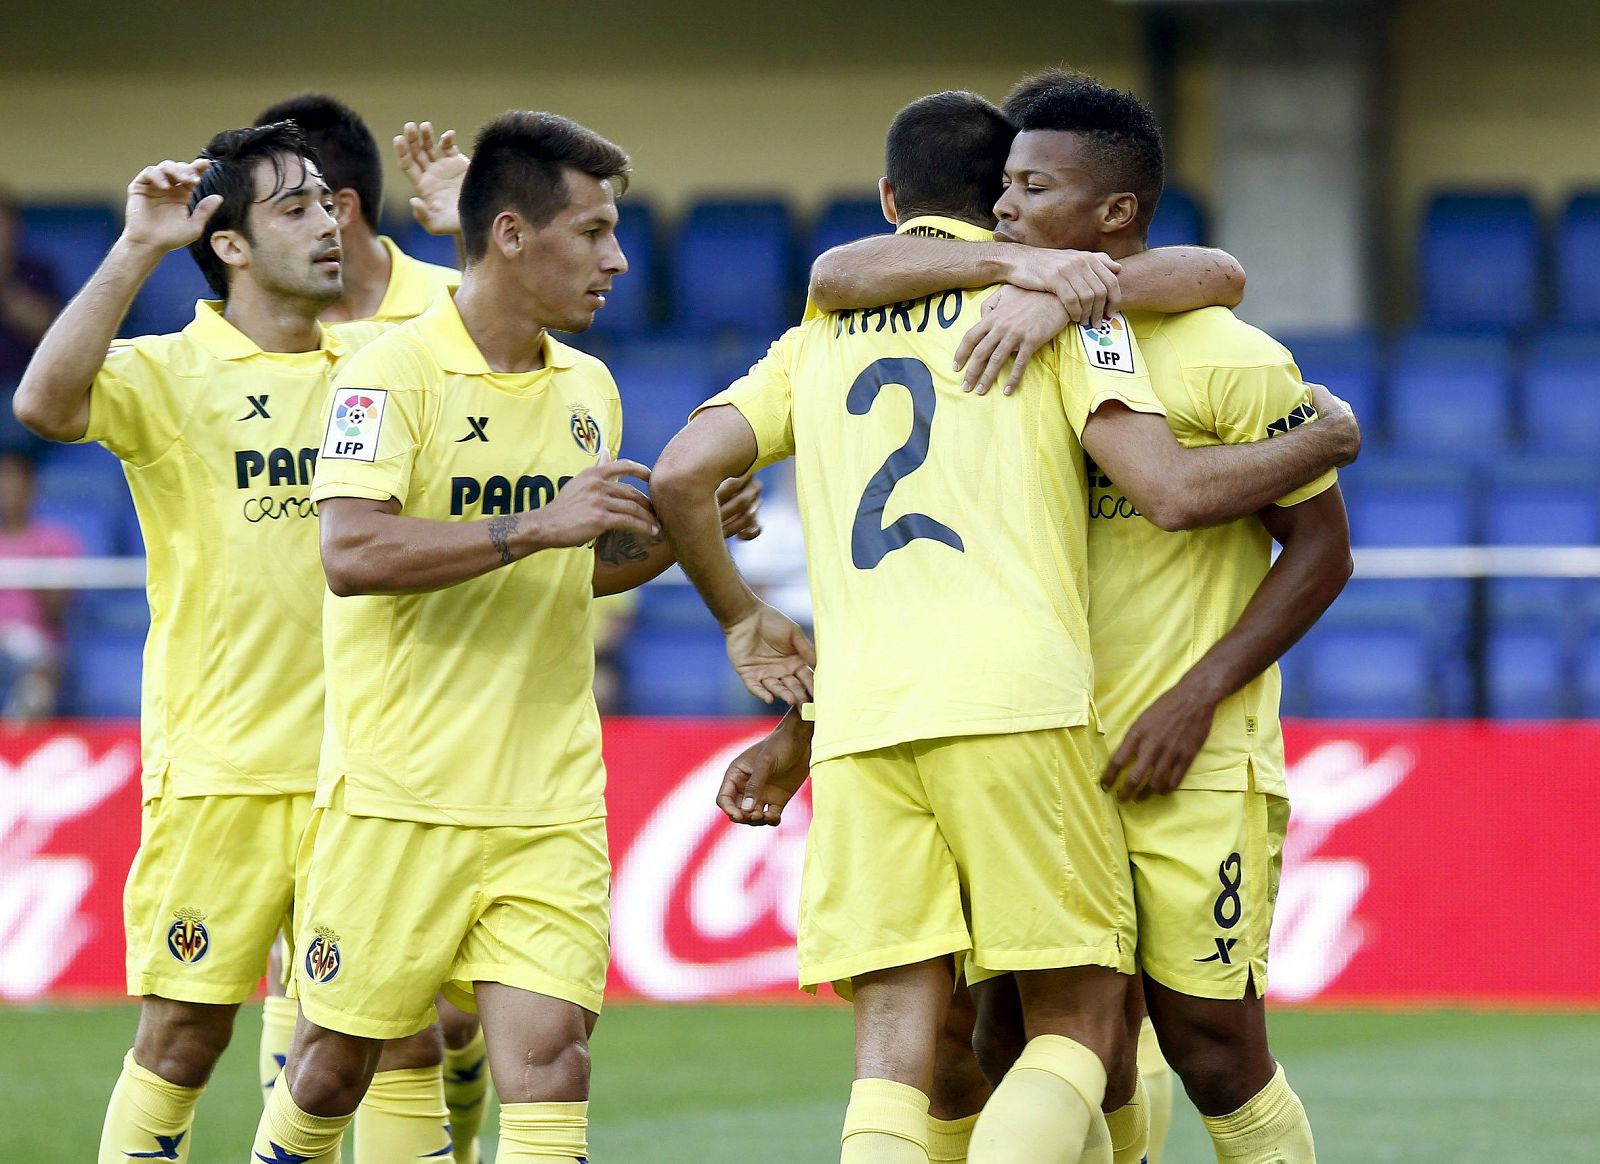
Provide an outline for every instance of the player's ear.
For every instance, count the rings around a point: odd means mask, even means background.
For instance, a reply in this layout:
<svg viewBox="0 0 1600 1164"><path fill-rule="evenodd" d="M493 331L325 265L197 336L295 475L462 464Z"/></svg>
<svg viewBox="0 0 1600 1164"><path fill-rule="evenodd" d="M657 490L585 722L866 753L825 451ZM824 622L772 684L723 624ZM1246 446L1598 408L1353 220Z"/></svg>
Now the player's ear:
<svg viewBox="0 0 1600 1164"><path fill-rule="evenodd" d="M360 217L361 208L360 198L354 189L345 188L338 191L333 195L335 220L341 232L347 229Z"/></svg>
<svg viewBox="0 0 1600 1164"><path fill-rule="evenodd" d="M1106 201L1102 210L1102 228L1105 233L1114 233L1130 228L1138 215L1139 205L1137 196L1130 192L1121 192L1110 196Z"/></svg>
<svg viewBox="0 0 1600 1164"><path fill-rule="evenodd" d="M248 265L250 258L250 244L241 231L225 230L213 232L209 241L213 251L223 263L236 269L242 269Z"/></svg>
<svg viewBox="0 0 1600 1164"><path fill-rule="evenodd" d="M880 177L879 184L880 201L882 212L891 226L898 226L898 219L893 188L887 177Z"/></svg>
<svg viewBox="0 0 1600 1164"><path fill-rule="evenodd" d="M507 209L497 215L491 226L491 239L500 252L508 258L514 257L521 252L527 236L526 225L518 214Z"/></svg>

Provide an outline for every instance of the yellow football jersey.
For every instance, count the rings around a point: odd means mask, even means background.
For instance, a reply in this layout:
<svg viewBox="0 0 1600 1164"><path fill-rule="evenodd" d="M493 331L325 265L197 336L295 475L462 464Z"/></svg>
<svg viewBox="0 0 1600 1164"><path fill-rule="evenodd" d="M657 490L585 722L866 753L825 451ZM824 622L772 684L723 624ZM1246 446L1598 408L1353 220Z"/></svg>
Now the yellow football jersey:
<svg viewBox="0 0 1600 1164"><path fill-rule="evenodd" d="M122 460L146 542L151 626L145 649L141 714L145 781L157 781L165 769L178 796L304 793L315 787L319 743L305 727L320 722L323 697L318 618L324 584L317 548L318 530L310 492L329 388L338 366L385 327L367 322L324 326L319 350L290 354L265 352L221 317L221 303L200 302L194 320L179 333L116 342L92 385L86 441L99 441Z"/></svg>
<svg viewBox="0 0 1600 1164"><path fill-rule="evenodd" d="M1236 622L1270 567L1272 539L1255 517L1199 530L1166 533L1144 519L1120 490L1090 464L1090 622L1096 672L1096 702L1113 749L1143 710L1175 683ZM1239 320L1226 308L1214 307L1168 316L1138 312L1129 313L1154 385L1178 441L1187 447L1258 441L1315 418L1311 397L1289 352L1269 336ZM1282 736L1278 716L1280 682L1276 665L1219 705L1210 736L1185 781L1185 787L1245 790L1251 765L1260 791L1284 796ZM1278 502L1286 507L1315 496L1335 484L1332 471Z"/></svg>
<svg viewBox="0 0 1600 1164"><path fill-rule="evenodd" d="M459 285L460 273L453 268L427 263L406 254L387 236L380 236L379 241L391 258L391 272L384 296L377 310L370 318L374 321L390 323L402 322L418 316L434 303L443 292Z"/></svg>
<svg viewBox="0 0 1600 1164"><path fill-rule="evenodd" d="M603 813L599 720L592 695L592 549L550 549L464 583L429 593L325 598L324 649L329 692L319 802L328 805L342 788L344 809L357 815L476 826L553 824ZM523 374L493 373L472 341L448 294L416 320L397 326L350 364L333 393L312 497L397 498L408 516L456 522L538 508L621 439L621 407L614 380L601 362L546 337L545 369Z"/></svg>
<svg viewBox="0 0 1600 1164"><path fill-rule="evenodd" d="M1034 360L1017 395L981 397L961 392L951 358L963 334L976 322L990 289L944 293L884 307L823 315L787 332L749 374L702 407L731 403L751 423L761 466L794 454L817 632L815 760L921 739L1035 730L1093 723L1086 613L1086 480L1079 434L1088 416L1108 398L1151 413L1160 411L1131 336L1117 320L1114 338L1076 328ZM903 224L900 231L969 239L989 238L988 231L950 219L925 217Z"/></svg>

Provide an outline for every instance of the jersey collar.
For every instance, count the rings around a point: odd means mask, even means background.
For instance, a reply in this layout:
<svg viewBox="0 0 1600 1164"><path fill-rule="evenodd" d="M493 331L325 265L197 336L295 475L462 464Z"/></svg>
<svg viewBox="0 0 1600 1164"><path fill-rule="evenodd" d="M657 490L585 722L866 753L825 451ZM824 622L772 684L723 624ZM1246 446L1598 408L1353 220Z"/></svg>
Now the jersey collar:
<svg viewBox="0 0 1600 1164"><path fill-rule="evenodd" d="M429 350L442 369L450 373L468 375L489 375L494 374L469 334L454 303L454 289L443 295L425 312L416 318L416 326ZM573 367L573 350L556 341L546 329L543 339L544 364L546 369L564 369Z"/></svg>
<svg viewBox="0 0 1600 1164"><path fill-rule="evenodd" d="M898 225L895 234L910 234L943 237L972 242L992 242L994 237L992 229L979 226L954 218L938 215L919 215Z"/></svg>
<svg viewBox="0 0 1600 1164"><path fill-rule="evenodd" d="M252 340L224 318L225 302L216 300L198 300L196 306L195 317L183 331L217 359L228 361L245 359L263 354L263 350ZM343 354L348 345L336 329L320 326L320 345L323 350L335 356Z"/></svg>

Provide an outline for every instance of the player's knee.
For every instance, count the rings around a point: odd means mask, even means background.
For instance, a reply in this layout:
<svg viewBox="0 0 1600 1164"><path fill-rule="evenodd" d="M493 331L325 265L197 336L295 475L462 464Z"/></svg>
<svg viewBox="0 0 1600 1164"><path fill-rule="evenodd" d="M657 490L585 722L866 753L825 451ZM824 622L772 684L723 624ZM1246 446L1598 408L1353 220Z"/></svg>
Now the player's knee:
<svg viewBox="0 0 1600 1164"><path fill-rule="evenodd" d="M382 1044L375 1041L333 1037L312 1040L292 1051L289 1083L291 1096L298 1107L309 1114L322 1117L343 1116L355 1111L364 1096L378 1065Z"/></svg>
<svg viewBox="0 0 1600 1164"><path fill-rule="evenodd" d="M450 1006L440 1006L439 1011L445 1046L453 1050L458 1050L468 1045L476 1037L479 1027L479 1022L477 1016Z"/></svg>
<svg viewBox="0 0 1600 1164"><path fill-rule="evenodd" d="M588 1042L580 1033L526 1048L522 1054L517 1077L501 1087L498 1071L496 1081L502 1102L511 1103L580 1101L588 1098L591 1062Z"/></svg>
<svg viewBox="0 0 1600 1164"><path fill-rule="evenodd" d="M996 1086L1019 1057L1025 1044L1025 1036L1020 1028L998 1023L980 1022L973 1036L973 1050L978 1064L989 1085Z"/></svg>
<svg viewBox="0 0 1600 1164"><path fill-rule="evenodd" d="M236 1007L179 1003L166 1000L150 999L143 1009L135 1042L135 1061L169 1083L185 1087L201 1087L208 1081L217 1062L231 1041Z"/></svg>
<svg viewBox="0 0 1600 1164"><path fill-rule="evenodd" d="M1242 1047L1222 1033L1201 1028L1187 1031L1162 1043L1170 1067L1182 1081L1186 1092L1200 1110L1209 1114L1220 1114L1236 1110L1251 1098L1247 1057Z"/></svg>
<svg viewBox="0 0 1600 1164"><path fill-rule="evenodd" d="M930 1099L930 1114L939 1119L959 1119L976 1113L983 1108L991 1089L977 1060L971 1043L949 1034L942 1034L938 1046Z"/></svg>
<svg viewBox="0 0 1600 1164"><path fill-rule="evenodd" d="M1131 1037L1124 1031L1123 1036L1113 1044L1107 1062L1107 1084L1103 1108L1108 1112L1114 1111L1125 1105L1133 1096L1136 1089L1139 1073L1136 1035Z"/></svg>

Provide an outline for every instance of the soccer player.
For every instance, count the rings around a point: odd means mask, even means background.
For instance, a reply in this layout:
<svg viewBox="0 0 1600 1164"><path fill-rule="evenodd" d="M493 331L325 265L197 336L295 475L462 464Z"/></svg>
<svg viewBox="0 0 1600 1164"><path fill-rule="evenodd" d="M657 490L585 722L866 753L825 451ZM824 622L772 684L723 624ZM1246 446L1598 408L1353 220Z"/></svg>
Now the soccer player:
<svg viewBox="0 0 1600 1164"><path fill-rule="evenodd" d="M16 391L15 414L31 430L56 441L100 441L123 461L148 549L149 634L142 680L143 798L141 845L128 878L125 906L129 992L142 998L138 1030L108 1107L98 1160L187 1159L195 1104L230 1036L239 1004L255 992L273 938L290 911L297 846L311 809L320 741L322 677L318 612L324 587L316 556L311 481L327 391L339 366L383 327L373 324L319 325L317 315L342 294L340 250L333 202L310 149L293 125L277 124L219 134L193 163L165 162L142 171L129 187L124 230L97 272L50 329ZM200 302L193 322L178 334L112 342L138 289L166 253L187 246L221 303Z"/></svg>
<svg viewBox="0 0 1600 1164"><path fill-rule="evenodd" d="M334 202L342 253L344 294L321 312L323 321L362 319L399 323L419 315L461 278L455 269L426 263L408 255L379 230L383 179L379 143L358 113L332 95L305 92L269 107L256 118L257 125L292 120L316 151ZM389 1047L356 1117L357 1161L378 1164L407 1155L423 1155L436 1148L441 1109L447 1114L456 1164L476 1164L488 1083L483 1040L475 1018L446 1003L440 1006L442 1034L436 1027ZM408 123L394 143L417 195L411 201L420 221L437 234L459 234L459 217L455 205L466 160L455 147L453 130L435 140L430 123ZM264 1095L274 1086L292 1040L299 1007L283 995L283 975L274 958L264 1007L259 1066Z"/></svg>
<svg viewBox="0 0 1600 1164"><path fill-rule="evenodd" d="M1110 738L1120 742L1104 777L1108 788L1121 777L1120 814L1134 870L1141 967L1154 1030L1205 1121L1221 1161L1314 1160L1309 1122L1268 1048L1264 1002L1267 946L1287 817L1275 661L1311 626L1341 590L1351 571L1345 510L1331 472L1248 518L1207 530L1169 533L1144 520L1111 474L1091 470L1090 615L1098 708ZM1122 262L1141 252L1163 179L1161 139L1148 110L1132 97L1078 74L1052 71L1022 82L1005 105L1021 129L1007 166L1007 187L996 207L1001 242L1097 249ZM1263 440L1315 416L1315 406L1287 350L1224 309L1169 315L1135 312L1129 316L1173 431L1189 447ZM1014 993L1000 984L984 992L986 1056L1002 1063L1015 1055L1019 1036ZM856 277L868 281L891 269L868 297L903 293L922 257L910 256L899 273L881 247ZM1046 296L1033 295L1032 308L1066 317ZM1284 547L1271 565L1269 534Z"/></svg>
<svg viewBox="0 0 1600 1164"><path fill-rule="evenodd" d="M502 1108L499 1161L581 1160L587 1152L588 1038L600 1009L607 963L608 881L599 723L592 694L591 599L634 587L661 572L673 559L646 498L619 478L649 476L645 466L613 458L621 437L620 399L607 369L548 334L586 329L626 262L616 240L616 194L626 183L628 156L592 131L553 114L510 111L481 131L460 195L466 266L459 290L388 334L342 377L334 394L315 487L328 585L324 641L329 700L318 805L309 830L296 919L296 988L303 1015L282 1079L271 1095L254 1145L255 1160L332 1160L386 1040L411 1035L431 1023L438 988L480 1013ZM749 523L753 486L738 482L723 490L730 533Z"/></svg>
<svg viewBox="0 0 1600 1164"><path fill-rule="evenodd" d="M1136 347L1119 324L1112 344L1058 343L1025 376L1019 396L988 403L961 392L950 362L959 338L979 318L985 295L956 292L815 318L784 335L744 379L706 404L664 452L652 479L656 502L683 565L728 635L730 655L753 690L776 694L774 679L752 681L751 666L781 667L784 620L749 591L723 546L712 493L723 476L796 455L821 662L815 678L814 800L799 932L802 986L830 983L855 999L857 1080L845 1119L842 1161L926 1161L933 1051L961 957L985 972L1018 972L1031 1042L977 1124L974 1161L1076 1160L1095 1124L1121 1033L1125 975L1132 971L1131 891L1113 801L1096 785L1104 754L1092 717L1084 581L1087 499L1083 447L1127 484L1140 505L1174 529L1239 517L1351 454L1349 430L1305 428L1296 447L1181 450L1158 413ZM1014 130L997 108L969 93L925 97L900 112L888 135L885 213L901 232L974 239L990 235L992 198Z"/></svg>

